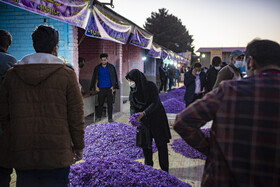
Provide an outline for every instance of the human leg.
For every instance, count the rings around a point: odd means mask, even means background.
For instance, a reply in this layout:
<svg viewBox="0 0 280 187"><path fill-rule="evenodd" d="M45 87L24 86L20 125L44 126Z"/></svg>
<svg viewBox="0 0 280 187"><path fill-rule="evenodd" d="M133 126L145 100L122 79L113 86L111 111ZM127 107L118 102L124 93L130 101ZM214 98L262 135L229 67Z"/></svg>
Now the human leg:
<svg viewBox="0 0 280 187"><path fill-rule="evenodd" d="M163 144L165 145L162 145L158 147L157 146L158 152L159 162L161 169L167 172L168 172L169 168L168 153L168 151L167 144Z"/></svg>
<svg viewBox="0 0 280 187"><path fill-rule="evenodd" d="M54 169L48 170L20 170L16 169L17 177L17 187L28 187L32 186L47 187L67 187L69 183L69 178L68 178L70 170L70 166L65 168Z"/></svg>
<svg viewBox="0 0 280 187"><path fill-rule="evenodd" d="M112 120L113 106L113 99L114 95L111 89L109 89L106 91L107 103L108 116L108 120Z"/></svg>
<svg viewBox="0 0 280 187"><path fill-rule="evenodd" d="M153 166L152 153L153 155L152 149L144 148L143 147L143 151L145 159L145 165L148 165Z"/></svg>
<svg viewBox="0 0 280 187"><path fill-rule="evenodd" d="M103 110L103 106L105 101L106 94L103 89L99 89L101 90L98 92L98 102L97 115L97 119L101 119Z"/></svg>
<svg viewBox="0 0 280 187"><path fill-rule="evenodd" d="M12 174L13 170L12 168L4 168L0 167L0 186L3 187L9 187L10 185L11 176L10 175Z"/></svg>

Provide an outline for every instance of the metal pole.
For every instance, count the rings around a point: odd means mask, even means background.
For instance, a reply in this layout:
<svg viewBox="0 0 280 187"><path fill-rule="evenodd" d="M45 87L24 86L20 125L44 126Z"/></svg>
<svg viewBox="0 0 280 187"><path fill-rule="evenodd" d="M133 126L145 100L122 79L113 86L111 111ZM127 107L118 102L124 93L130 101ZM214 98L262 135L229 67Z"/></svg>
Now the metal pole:
<svg viewBox="0 0 280 187"><path fill-rule="evenodd" d="M90 10L91 9L92 10L94 2L94 0L91 0Z"/></svg>

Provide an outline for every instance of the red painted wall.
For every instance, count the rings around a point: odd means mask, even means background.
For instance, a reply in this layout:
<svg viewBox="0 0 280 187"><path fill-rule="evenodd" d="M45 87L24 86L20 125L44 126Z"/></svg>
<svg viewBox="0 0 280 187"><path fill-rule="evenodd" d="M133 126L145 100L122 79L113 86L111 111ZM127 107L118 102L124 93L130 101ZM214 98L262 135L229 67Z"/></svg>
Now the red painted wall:
<svg viewBox="0 0 280 187"><path fill-rule="evenodd" d="M80 70L80 76L79 78L82 85L85 91L88 92L89 90L90 83L94 69L99 63L100 65L100 59L99 57L101 53L107 53L108 55L108 62L112 64L116 67L118 75L121 75L121 72L119 71L120 59L120 49L121 45L114 42L98 39L89 37L84 35L85 31L85 30L79 28L78 34L78 38L79 44L78 49L79 53L79 57L83 57L85 59L85 63L84 67Z"/></svg>
<svg viewBox="0 0 280 187"><path fill-rule="evenodd" d="M101 53L108 53L108 62L115 65L119 78L121 82L129 70L136 68L143 72L142 54L143 50L140 48L129 44L123 45L113 42L89 37L84 35L85 30L79 28L78 33L78 47L79 57L83 57L85 60L85 65L80 71L79 79L85 91L88 92L90 83L94 69L100 62L100 58L99 57Z"/></svg>
<svg viewBox="0 0 280 187"><path fill-rule="evenodd" d="M123 69L122 67L123 73L123 79L127 73L131 70L134 69L138 69L141 71L143 71L143 67L142 56L143 50L140 48L133 45L127 44L125 45L123 45ZM138 66L134 66L137 64L138 62Z"/></svg>

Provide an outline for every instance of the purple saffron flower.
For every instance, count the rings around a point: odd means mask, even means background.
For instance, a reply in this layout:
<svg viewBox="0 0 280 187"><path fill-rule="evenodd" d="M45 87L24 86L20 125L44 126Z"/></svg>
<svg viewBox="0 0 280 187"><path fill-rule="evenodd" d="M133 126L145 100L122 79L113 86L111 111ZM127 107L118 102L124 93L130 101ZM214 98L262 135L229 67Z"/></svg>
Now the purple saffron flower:
<svg viewBox="0 0 280 187"><path fill-rule="evenodd" d="M141 113L136 113L132 115L129 117L129 123L133 124L131 125L135 127L140 127L141 126L141 122L137 121L139 120L139 115L140 117Z"/></svg>
<svg viewBox="0 0 280 187"><path fill-rule="evenodd" d="M183 155L186 157L196 159L201 159L206 160L207 157L203 154L198 151L185 142L186 141L181 138L175 140L174 141L171 145L171 146L174 151ZM206 129L201 129L201 130L205 135L206 137L210 137L210 128Z"/></svg>
<svg viewBox="0 0 280 187"><path fill-rule="evenodd" d="M155 169L153 167L145 165L139 162L131 160L124 157L116 156L111 157L101 158L94 158L81 163L76 164L71 166L69 177L71 186L81 186L79 187L88 186L128 186L171 186L188 187L192 187L187 183L185 183L173 176L164 171Z"/></svg>
<svg viewBox="0 0 280 187"><path fill-rule="evenodd" d="M185 88L184 86L176 89L173 89L165 94L160 95L160 100L163 102L167 100L172 98L176 98L179 101L185 103L184 97L185 93Z"/></svg>
<svg viewBox="0 0 280 187"><path fill-rule="evenodd" d="M163 105L165 109L166 113L175 113L175 114L179 113L183 110L185 109L185 103L183 103L174 98L170 98L172 99L169 99L163 102Z"/></svg>
<svg viewBox="0 0 280 187"><path fill-rule="evenodd" d="M116 122L112 123L96 124L90 126L85 129L85 145L83 159L85 160L95 158L101 158L116 155L127 158L136 159L142 158L144 157L142 148L136 146L136 137L137 129L131 126L121 123ZM153 141L153 152L157 151L155 143Z"/></svg>

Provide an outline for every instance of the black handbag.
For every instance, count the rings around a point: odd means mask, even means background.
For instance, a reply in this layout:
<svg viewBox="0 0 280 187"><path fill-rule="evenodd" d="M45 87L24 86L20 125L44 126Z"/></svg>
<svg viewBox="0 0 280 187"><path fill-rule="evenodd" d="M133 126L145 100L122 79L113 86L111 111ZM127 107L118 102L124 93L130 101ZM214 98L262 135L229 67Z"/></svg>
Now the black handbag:
<svg viewBox="0 0 280 187"><path fill-rule="evenodd" d="M151 149L152 147L152 140L150 130L143 122L141 122L141 126L137 128L138 130L137 134L136 135L136 146L144 148L148 148Z"/></svg>

